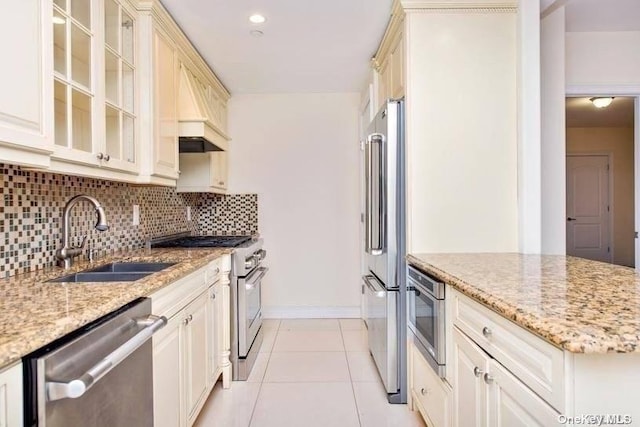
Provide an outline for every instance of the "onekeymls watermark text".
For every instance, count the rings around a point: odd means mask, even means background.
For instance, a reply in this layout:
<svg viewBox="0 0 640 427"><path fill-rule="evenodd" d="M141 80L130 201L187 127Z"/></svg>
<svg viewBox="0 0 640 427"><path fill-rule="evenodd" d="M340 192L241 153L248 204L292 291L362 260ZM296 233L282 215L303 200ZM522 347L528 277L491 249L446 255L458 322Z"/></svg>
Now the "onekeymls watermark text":
<svg viewBox="0 0 640 427"><path fill-rule="evenodd" d="M631 415L619 414L585 414L581 415L573 416L558 415L558 422L563 425L594 425L598 426L609 425L629 425L632 423L632 419Z"/></svg>

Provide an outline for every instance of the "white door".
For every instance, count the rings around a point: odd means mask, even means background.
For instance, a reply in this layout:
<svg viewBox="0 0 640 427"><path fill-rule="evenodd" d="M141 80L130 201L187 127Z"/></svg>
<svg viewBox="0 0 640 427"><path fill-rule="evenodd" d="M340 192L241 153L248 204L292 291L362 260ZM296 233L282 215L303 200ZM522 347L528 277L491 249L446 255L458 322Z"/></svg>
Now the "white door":
<svg viewBox="0 0 640 427"><path fill-rule="evenodd" d="M454 391L454 406L453 410L456 427L482 427L487 425L487 391L483 376L486 372L489 358L479 347L460 332L457 328L453 328L453 382L452 387Z"/></svg>
<svg viewBox="0 0 640 427"><path fill-rule="evenodd" d="M558 421L558 413L496 361L492 360L490 364L490 374L494 379L488 384L489 392L489 420L488 425L492 427L548 427L561 425Z"/></svg>
<svg viewBox="0 0 640 427"><path fill-rule="evenodd" d="M185 324L185 360L186 364L185 379L185 383L187 412L189 420L188 424L191 425L197 414L201 401L206 393L208 374L207 370L208 364L207 358L209 353L207 349L210 340L207 334L208 330L207 325L207 309L208 293L204 292L191 303L185 310L187 317Z"/></svg>
<svg viewBox="0 0 640 427"><path fill-rule="evenodd" d="M182 323L185 316L182 311L170 319L168 325L153 336L153 375L154 397L154 427L179 427L184 426L184 417L181 398L182 390L182 374L183 370L182 349L184 336Z"/></svg>
<svg viewBox="0 0 640 427"><path fill-rule="evenodd" d="M574 256L607 262L611 261L609 210L609 160L607 155L567 155L567 225L566 229L567 247L567 254Z"/></svg>

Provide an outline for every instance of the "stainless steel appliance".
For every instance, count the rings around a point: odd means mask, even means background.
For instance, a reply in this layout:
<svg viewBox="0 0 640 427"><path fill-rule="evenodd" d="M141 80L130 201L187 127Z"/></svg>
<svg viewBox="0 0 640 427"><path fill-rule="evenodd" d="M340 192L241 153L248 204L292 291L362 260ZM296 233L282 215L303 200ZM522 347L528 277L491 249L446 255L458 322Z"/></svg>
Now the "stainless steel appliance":
<svg viewBox="0 0 640 427"><path fill-rule="evenodd" d="M232 374L233 380L247 380L260 349L263 337L262 327L262 281L269 269L263 264L267 252L263 249L263 239L254 239L250 236L190 236L180 235L176 237L158 239L151 243L151 247L229 247L234 248L232 255L231 284L231 352Z"/></svg>
<svg viewBox="0 0 640 427"><path fill-rule="evenodd" d="M405 273L405 166L403 100L390 100L381 109L368 129L365 144L365 211L364 215L365 229L365 263L366 273L363 278L367 304L367 324L370 351L376 364L391 403L406 403L407 395L406 354L406 296Z"/></svg>
<svg viewBox="0 0 640 427"><path fill-rule="evenodd" d="M155 332L166 325L168 319L151 315L151 300L140 299L23 358L25 378L25 426L52 427L84 426L107 427L153 426L152 345L150 339Z"/></svg>
<svg viewBox="0 0 640 427"><path fill-rule="evenodd" d="M409 327L415 336L417 347L430 365L441 378L445 378L445 287L443 283L409 266L407 272L408 277L409 309Z"/></svg>

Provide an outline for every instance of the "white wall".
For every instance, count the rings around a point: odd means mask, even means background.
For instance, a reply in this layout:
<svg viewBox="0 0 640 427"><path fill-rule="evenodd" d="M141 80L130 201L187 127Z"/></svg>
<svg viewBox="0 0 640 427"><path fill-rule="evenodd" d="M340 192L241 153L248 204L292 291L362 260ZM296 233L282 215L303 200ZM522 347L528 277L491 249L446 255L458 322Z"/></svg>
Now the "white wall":
<svg viewBox="0 0 640 427"><path fill-rule="evenodd" d="M619 86L620 91L629 86L640 89L640 31L629 31L625 32L566 32L566 78L568 87L577 86Z"/></svg>
<svg viewBox="0 0 640 427"><path fill-rule="evenodd" d="M565 117L565 9L561 7L543 19L541 25L541 99L542 111L541 118L542 133L541 145L542 221L542 253L549 254L566 254L566 202Z"/></svg>
<svg viewBox="0 0 640 427"><path fill-rule="evenodd" d="M516 15L507 13L462 13L442 14L416 13L407 16L407 54L409 58L407 85L407 123L409 194L409 252L509 252L518 250L517 149L517 88Z"/></svg>
<svg viewBox="0 0 640 427"><path fill-rule="evenodd" d="M230 193L257 193L259 198L259 229L268 252L267 263L271 269L264 281L263 302L265 317L360 317L359 194L359 145L358 130L360 97L359 93L335 93L331 94L273 94L233 96L229 107L229 126L232 137L230 155Z"/></svg>

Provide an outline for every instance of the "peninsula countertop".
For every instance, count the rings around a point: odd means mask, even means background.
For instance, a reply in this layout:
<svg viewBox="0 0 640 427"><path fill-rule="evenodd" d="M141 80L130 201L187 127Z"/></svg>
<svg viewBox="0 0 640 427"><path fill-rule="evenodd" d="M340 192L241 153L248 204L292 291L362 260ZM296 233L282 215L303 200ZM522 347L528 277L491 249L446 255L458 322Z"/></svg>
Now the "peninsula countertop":
<svg viewBox="0 0 640 427"><path fill-rule="evenodd" d="M409 264L436 277L461 292L510 320L557 346L573 353L625 353L640 352L640 276L634 269L570 256L480 253L476 254L410 254L407 258Z"/></svg>
<svg viewBox="0 0 640 427"><path fill-rule="evenodd" d="M67 271L57 267L37 271L0 280L0 369L10 364L33 351L65 335L70 332L101 317L138 298L147 296L232 251L231 249L209 248L186 249L176 248L166 249L144 249L111 255L93 263L79 262ZM173 262L177 264L133 282L90 283L45 283L51 279L111 262Z"/></svg>

